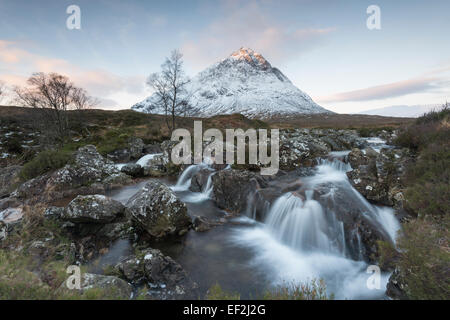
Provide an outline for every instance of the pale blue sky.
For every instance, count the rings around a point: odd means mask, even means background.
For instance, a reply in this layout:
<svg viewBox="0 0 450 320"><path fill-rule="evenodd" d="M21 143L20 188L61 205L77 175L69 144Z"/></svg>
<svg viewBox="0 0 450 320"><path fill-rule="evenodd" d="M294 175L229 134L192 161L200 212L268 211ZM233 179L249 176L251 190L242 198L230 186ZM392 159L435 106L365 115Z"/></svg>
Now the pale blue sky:
<svg viewBox="0 0 450 320"><path fill-rule="evenodd" d="M302 0L265 0L121 1L102 0L96 1L55 0L49 1L0 0L0 78L10 84L20 84L34 71L54 71L69 75L77 83L85 87L94 95L103 99L104 106L126 109L151 93L144 85L145 76L156 71L172 49L179 48L184 52L187 73L192 76L214 62L225 57L243 45L259 52L274 66L278 67L302 90L323 106L337 112L354 112L393 105L437 104L445 102L450 92L450 44L448 40L450 28L450 1L381 0ZM71 3L81 7L81 30L67 30L66 25L66 9ZM381 30L368 30L366 26L366 8L373 3L381 8Z"/></svg>

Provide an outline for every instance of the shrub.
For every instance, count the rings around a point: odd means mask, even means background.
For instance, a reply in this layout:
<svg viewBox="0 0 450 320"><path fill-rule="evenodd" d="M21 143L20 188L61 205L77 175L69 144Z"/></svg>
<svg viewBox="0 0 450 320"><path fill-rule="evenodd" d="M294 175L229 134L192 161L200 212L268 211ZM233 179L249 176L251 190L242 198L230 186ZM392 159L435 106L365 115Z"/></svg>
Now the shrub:
<svg viewBox="0 0 450 320"><path fill-rule="evenodd" d="M333 299L334 295L328 295L325 282L322 280L317 280L313 279L312 281L304 283L286 283L266 291L258 298L264 300L328 300ZM217 283L209 289L205 298L208 300L240 300L240 295L237 293L228 292L224 291L218 283Z"/></svg>
<svg viewBox="0 0 450 320"><path fill-rule="evenodd" d="M411 299L450 299L450 278L448 269L450 262L449 232L448 229L450 220L447 215L443 220L425 219L418 219L409 223L404 226L403 236L398 239L399 259L397 263L401 271L404 284L407 289L405 293Z"/></svg>
<svg viewBox="0 0 450 320"><path fill-rule="evenodd" d="M50 150L41 152L29 162L25 164L21 171L20 176L24 181L34 178L47 172L61 168L69 162L71 158L71 153L66 151L56 150Z"/></svg>

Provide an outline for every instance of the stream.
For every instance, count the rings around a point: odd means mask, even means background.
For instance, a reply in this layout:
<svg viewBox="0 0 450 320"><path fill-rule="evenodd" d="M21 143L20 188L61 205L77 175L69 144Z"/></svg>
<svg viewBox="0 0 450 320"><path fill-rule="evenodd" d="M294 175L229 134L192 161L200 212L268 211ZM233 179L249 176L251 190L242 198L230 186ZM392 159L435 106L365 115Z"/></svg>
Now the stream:
<svg viewBox="0 0 450 320"><path fill-rule="evenodd" d="M317 279L325 280L328 292L333 294L336 299L386 299L385 288L390 275L382 272L380 289L368 289L365 282L372 274L366 272L368 264L363 260L359 235L355 234L357 241L351 245L346 244L343 223L337 220L335 213L344 210L338 196L345 197L352 206L358 208L378 229L386 234L395 242L396 233L401 228L391 208L374 206L365 200L349 183L346 172L352 168L342 160L349 152L332 152L327 159L318 159L318 164L310 176L291 176L291 182L302 181L298 191L284 193L268 207L262 218L257 221L250 204L246 212L236 218L230 218L227 223L202 233L191 230L181 239L155 243L151 245L180 263L194 281L198 282L202 295L217 282L226 290L240 293L243 299L257 298L266 289L277 285L301 282ZM202 192L193 192L189 191L191 177L201 169L210 168L206 163L187 167L178 179L162 178L157 179L168 185L186 205L191 216L204 216L212 218L226 217L227 213L219 209L211 199L212 193L211 177L214 173L213 169ZM148 180L110 192L109 196L124 203L145 185ZM376 139L372 142L377 147L384 145L384 141ZM320 195L315 194L315 190L322 190ZM126 249L120 241L121 251ZM271 183L277 188L276 180Z"/></svg>

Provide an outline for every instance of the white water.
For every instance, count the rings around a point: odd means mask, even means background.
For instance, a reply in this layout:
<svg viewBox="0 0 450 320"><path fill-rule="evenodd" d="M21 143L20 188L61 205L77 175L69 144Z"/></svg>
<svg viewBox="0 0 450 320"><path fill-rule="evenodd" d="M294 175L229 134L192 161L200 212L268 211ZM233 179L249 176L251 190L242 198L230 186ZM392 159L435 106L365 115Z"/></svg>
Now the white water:
<svg viewBox="0 0 450 320"><path fill-rule="evenodd" d="M366 282L371 274L366 273L367 264L363 260L356 261L349 258L345 242L343 223L337 220L333 212L333 207L340 205L333 200L336 192L345 192L344 196L349 196L362 213L377 224L393 241L400 227L391 209L376 207L367 202L350 184L346 175L346 171L351 170L350 166L337 160L321 160L314 177L302 178L303 187L307 188L304 197L299 193L287 193L283 195L273 203L269 210L265 223L257 223L255 227L236 230L231 240L234 244L252 249L255 254L251 263L256 268L263 269L275 285L285 282L302 282L320 278L325 280L329 292L334 294L337 299L364 299L383 298L389 274L383 274L381 280L381 286L379 290L368 290ZM313 191L315 187L326 185L329 189L329 193L321 195L328 199L331 207L324 208L319 202L313 199ZM361 244L359 234L356 234L357 244L353 250L358 250Z"/></svg>
<svg viewBox="0 0 450 320"><path fill-rule="evenodd" d="M191 184L191 180L194 175L203 169L207 169L211 170L211 174L209 176L206 184L201 192L190 193L182 197L184 202L201 202L210 199L213 191L212 179L212 175L214 175L213 169L210 168L209 163L211 162L206 162L196 165L192 165L185 169L179 178L175 186L172 186L171 189L176 192L181 192L188 191Z"/></svg>
<svg viewBox="0 0 450 320"><path fill-rule="evenodd" d="M142 167L147 166L149 161L153 159L153 158L157 156L161 156L162 154L163 153L159 153L157 154L148 154L140 158L136 163Z"/></svg>

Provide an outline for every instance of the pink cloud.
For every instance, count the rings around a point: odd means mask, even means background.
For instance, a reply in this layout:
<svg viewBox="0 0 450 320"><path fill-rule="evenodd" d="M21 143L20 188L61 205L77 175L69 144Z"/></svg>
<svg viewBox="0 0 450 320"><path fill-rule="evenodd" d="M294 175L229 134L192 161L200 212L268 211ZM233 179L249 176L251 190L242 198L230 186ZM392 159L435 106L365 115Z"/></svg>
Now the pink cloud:
<svg viewBox="0 0 450 320"><path fill-rule="evenodd" d="M313 28L295 29L273 20L267 13L263 11L258 2L252 1L221 1L221 10L223 17L205 28L203 32L195 34L195 38L185 40L181 49L188 61L194 64L195 68L203 68L243 46L251 48L259 52L275 64L285 59L295 58L300 53L312 47L326 35L333 32L336 28Z"/></svg>
<svg viewBox="0 0 450 320"><path fill-rule="evenodd" d="M11 41L0 40L0 69L7 71L0 74L0 79L11 86L22 85L26 84L26 79L34 72L56 72L68 76L75 84L84 88L93 95L99 98L110 106L112 105L116 106L121 103L113 101L110 96L115 95L119 92L123 91L130 100L126 102L122 101L122 108L128 107L137 102L145 96L145 76L120 76L105 70L99 69L94 70L82 68L63 59L41 56L21 48L19 43ZM135 101L131 100L134 94L137 97Z"/></svg>
<svg viewBox="0 0 450 320"><path fill-rule="evenodd" d="M418 78L412 79L390 83L371 87L357 90L339 93L324 97L318 98L315 100L320 103L359 101L364 101L384 99L416 93L430 91L440 87L440 83L439 79L430 77L420 77Z"/></svg>

